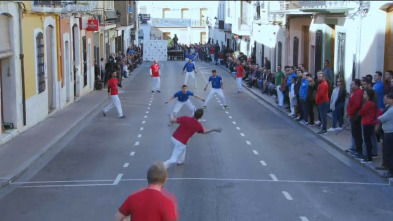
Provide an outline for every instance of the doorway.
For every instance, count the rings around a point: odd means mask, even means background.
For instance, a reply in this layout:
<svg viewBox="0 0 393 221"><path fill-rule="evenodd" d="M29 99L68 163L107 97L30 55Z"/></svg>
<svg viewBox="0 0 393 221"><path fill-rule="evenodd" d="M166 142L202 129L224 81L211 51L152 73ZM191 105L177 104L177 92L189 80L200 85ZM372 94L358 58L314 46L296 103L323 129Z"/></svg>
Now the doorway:
<svg viewBox="0 0 393 221"><path fill-rule="evenodd" d="M78 72L79 74L78 70L80 62L80 47L79 30L78 26L75 24L73 27L73 49L72 47L73 55L73 65L74 69L73 71L74 77L73 75L74 85L74 97L78 97L80 96L79 92L80 92L79 88L79 84L77 84L77 81L79 81Z"/></svg>
<svg viewBox="0 0 393 221"><path fill-rule="evenodd" d="M56 84L56 72L54 64L54 59L56 59L55 47L54 30L53 26L48 26L46 29L46 39L45 46L46 44L45 50L46 48L47 62L46 60L47 68L46 67L47 74L48 96L48 113L50 113L56 109L56 96L55 92Z"/></svg>
<svg viewBox="0 0 393 221"><path fill-rule="evenodd" d="M303 48L303 67L307 70L309 70L309 26L302 26L302 30Z"/></svg>
<svg viewBox="0 0 393 221"><path fill-rule="evenodd" d="M69 41L65 41L65 47L64 45L65 51L64 61L65 67L65 71L66 89L66 101L67 103L70 101L71 93L70 89L71 85L70 82L72 78L72 73L70 70L70 58L69 45Z"/></svg>

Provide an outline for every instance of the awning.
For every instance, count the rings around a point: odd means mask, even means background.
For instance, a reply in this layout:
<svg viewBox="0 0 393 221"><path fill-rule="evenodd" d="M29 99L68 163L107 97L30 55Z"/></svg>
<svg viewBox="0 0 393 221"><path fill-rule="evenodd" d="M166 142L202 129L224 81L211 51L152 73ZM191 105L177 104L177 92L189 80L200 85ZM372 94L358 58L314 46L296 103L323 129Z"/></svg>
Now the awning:
<svg viewBox="0 0 393 221"><path fill-rule="evenodd" d="M115 11L113 10L109 11L105 11L105 15L106 17L105 21L117 20L118 18Z"/></svg>

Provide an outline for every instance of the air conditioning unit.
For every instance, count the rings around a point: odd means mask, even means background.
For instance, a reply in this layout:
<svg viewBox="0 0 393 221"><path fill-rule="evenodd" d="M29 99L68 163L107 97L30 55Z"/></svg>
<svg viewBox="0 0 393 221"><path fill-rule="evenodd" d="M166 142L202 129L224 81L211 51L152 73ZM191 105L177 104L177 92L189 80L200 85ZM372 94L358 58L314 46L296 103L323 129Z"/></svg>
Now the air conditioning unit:
<svg viewBox="0 0 393 221"><path fill-rule="evenodd" d="M224 20L219 20L219 29L223 30L224 28Z"/></svg>

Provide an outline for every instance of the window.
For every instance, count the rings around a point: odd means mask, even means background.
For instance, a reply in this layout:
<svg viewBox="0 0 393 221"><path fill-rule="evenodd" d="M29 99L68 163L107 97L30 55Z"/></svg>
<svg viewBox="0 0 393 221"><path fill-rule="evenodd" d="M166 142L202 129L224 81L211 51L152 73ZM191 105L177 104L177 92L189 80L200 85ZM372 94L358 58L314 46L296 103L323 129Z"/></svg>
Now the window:
<svg viewBox="0 0 393 221"><path fill-rule="evenodd" d="M183 19L190 18L190 16L189 9L187 8L182 8L181 11L181 18Z"/></svg>
<svg viewBox="0 0 393 221"><path fill-rule="evenodd" d="M45 83L45 76L44 57L44 49L43 36L42 32L41 32L37 34L36 39L36 52L37 60L36 58L37 74L37 81L38 93L45 91L46 84Z"/></svg>
<svg viewBox="0 0 393 221"><path fill-rule="evenodd" d="M87 55L86 40L86 36L83 36L82 39L82 45L83 49L82 47L83 53L83 87L87 86Z"/></svg>
<svg viewBox="0 0 393 221"><path fill-rule="evenodd" d="M299 47L299 39L298 37L294 37L293 48L293 65L296 66L298 65L298 61Z"/></svg>
<svg viewBox="0 0 393 221"><path fill-rule="evenodd" d="M278 65L280 65L281 67L282 57L282 43L280 40L278 43L278 56L277 54Z"/></svg>
<svg viewBox="0 0 393 221"><path fill-rule="evenodd" d="M169 14L170 10L170 8L163 8L162 11L163 14L162 15L163 18L167 18Z"/></svg>
<svg viewBox="0 0 393 221"><path fill-rule="evenodd" d="M200 18L201 24L199 25L203 26L206 25L206 20L208 16L207 11L207 9L206 8L202 8L201 10L200 8Z"/></svg>

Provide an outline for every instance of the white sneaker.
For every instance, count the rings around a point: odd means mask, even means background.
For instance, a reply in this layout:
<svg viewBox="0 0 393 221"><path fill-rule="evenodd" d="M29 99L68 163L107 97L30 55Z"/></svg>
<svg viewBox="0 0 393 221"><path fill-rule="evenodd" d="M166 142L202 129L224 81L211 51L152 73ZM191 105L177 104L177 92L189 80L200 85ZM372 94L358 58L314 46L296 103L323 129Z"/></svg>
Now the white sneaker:
<svg viewBox="0 0 393 221"><path fill-rule="evenodd" d="M331 132L337 131L336 130L336 128L330 127L332 128L330 128L326 131Z"/></svg>
<svg viewBox="0 0 393 221"><path fill-rule="evenodd" d="M338 127L337 126L336 131L340 131L344 129L342 127Z"/></svg>
<svg viewBox="0 0 393 221"><path fill-rule="evenodd" d="M316 121L314 122L316 125L320 125L321 123L321 121Z"/></svg>

